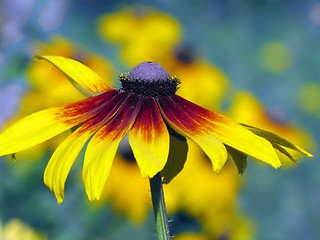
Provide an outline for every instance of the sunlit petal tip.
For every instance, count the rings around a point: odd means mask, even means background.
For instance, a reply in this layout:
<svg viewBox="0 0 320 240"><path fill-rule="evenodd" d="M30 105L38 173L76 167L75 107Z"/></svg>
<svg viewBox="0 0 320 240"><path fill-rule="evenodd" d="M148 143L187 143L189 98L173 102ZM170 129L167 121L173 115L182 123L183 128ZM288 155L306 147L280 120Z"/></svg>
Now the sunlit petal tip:
<svg viewBox="0 0 320 240"><path fill-rule="evenodd" d="M89 68L81 63L75 60L60 56L43 56L35 55L36 58L45 60L52 64L64 74L77 90L78 90L83 94L87 96L93 96L99 93L109 91L114 89L106 84L101 78L101 77Z"/></svg>
<svg viewBox="0 0 320 240"><path fill-rule="evenodd" d="M222 169L224 165L216 166L218 165L212 165L213 169L214 172L218 174L219 174Z"/></svg>
<svg viewBox="0 0 320 240"><path fill-rule="evenodd" d="M268 164L277 169L281 167L283 165L282 164L275 150L271 144L271 143L266 140L265 139L258 136L254 135L254 138L256 138L255 143L254 140L252 141L253 147L255 149L246 152L249 155Z"/></svg>
<svg viewBox="0 0 320 240"><path fill-rule="evenodd" d="M95 203L99 201L101 197L101 194L95 194L91 192L87 191L86 191L88 198L91 203Z"/></svg>
<svg viewBox="0 0 320 240"><path fill-rule="evenodd" d="M298 146L296 146L297 149L306 156L309 157L313 157L313 154L312 154Z"/></svg>
<svg viewBox="0 0 320 240"><path fill-rule="evenodd" d="M278 157L276 160L270 161L269 162L270 165L276 169L280 168L281 166L282 168L282 164L280 160L279 159Z"/></svg>
<svg viewBox="0 0 320 240"><path fill-rule="evenodd" d="M45 184L50 190L51 191L53 192L56 198L57 203L60 204L64 201L64 194L59 193L55 192L53 187L50 181L48 181L48 177L47 179L46 174L44 174L44 182Z"/></svg>
<svg viewBox="0 0 320 240"><path fill-rule="evenodd" d="M252 132L257 135L261 137L271 143L272 143L275 148L279 150L290 158L290 153L289 156L287 152L283 147L290 149L295 150L307 156L308 157L313 157L313 155L305 150L296 145L284 138L272 132L271 132L255 127L245 124L240 124L245 127Z"/></svg>
<svg viewBox="0 0 320 240"><path fill-rule="evenodd" d="M60 195L55 195L56 199L58 204L61 204L64 200L64 196Z"/></svg>
<svg viewBox="0 0 320 240"><path fill-rule="evenodd" d="M142 177L145 178L151 178L155 176L156 174L162 170L162 168L159 169L161 170L157 169L140 169Z"/></svg>

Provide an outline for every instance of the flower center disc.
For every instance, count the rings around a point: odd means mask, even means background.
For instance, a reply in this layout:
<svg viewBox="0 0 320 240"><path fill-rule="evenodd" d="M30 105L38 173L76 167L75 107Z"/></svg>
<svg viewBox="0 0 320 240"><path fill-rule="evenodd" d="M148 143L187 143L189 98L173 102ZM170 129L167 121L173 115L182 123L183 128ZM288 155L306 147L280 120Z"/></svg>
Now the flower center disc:
<svg viewBox="0 0 320 240"><path fill-rule="evenodd" d="M122 74L119 76L122 86L121 90L143 95L148 96L166 96L174 94L177 90L180 82L178 78L170 76L166 70L160 65L154 62L143 62L135 67L127 74Z"/></svg>

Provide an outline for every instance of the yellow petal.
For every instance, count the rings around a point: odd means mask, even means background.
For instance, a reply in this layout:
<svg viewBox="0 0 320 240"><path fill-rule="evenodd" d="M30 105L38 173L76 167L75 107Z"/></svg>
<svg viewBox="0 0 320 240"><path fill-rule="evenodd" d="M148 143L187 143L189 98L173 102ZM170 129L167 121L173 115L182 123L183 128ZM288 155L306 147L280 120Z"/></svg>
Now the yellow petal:
<svg viewBox="0 0 320 240"><path fill-rule="evenodd" d="M215 130L214 128L211 133L218 137L224 143L234 148L255 158L265 162L271 165L275 168L281 167L281 163L271 143L264 139L254 134L243 127L239 124L221 115L219 116L221 122L216 124Z"/></svg>
<svg viewBox="0 0 320 240"><path fill-rule="evenodd" d="M312 157L313 155L300 147L292 143L286 139L274 133L261 129L248 125L244 124L240 124L245 127L255 134L264 138L268 140L272 144L284 147L298 151L308 157Z"/></svg>
<svg viewBox="0 0 320 240"><path fill-rule="evenodd" d="M106 181L110 173L111 167L119 144L121 140L121 138L114 140L109 139L105 139L102 141L98 139L94 136L88 145L86 150L84 162L83 173L83 179L87 195L90 201L94 201L99 200L104 187Z"/></svg>
<svg viewBox="0 0 320 240"><path fill-rule="evenodd" d="M46 60L51 63L55 66L61 71L62 71L74 86L82 93L87 96L95 96L97 93L106 92L114 89L107 85L107 83L102 80L101 77L89 68L81 63L72 59L67 58L59 56L37 56L37 58Z"/></svg>
<svg viewBox="0 0 320 240"><path fill-rule="evenodd" d="M164 113L166 120L174 130L190 139L196 143L198 144L208 157L212 163L213 170L218 173L222 169L224 165L227 160L228 155L225 147L223 143L216 137L212 134L203 133L201 134L193 134L193 133L186 130L183 126L184 125L176 124L170 117L168 118L166 117L166 113Z"/></svg>
<svg viewBox="0 0 320 240"><path fill-rule="evenodd" d="M102 110L96 115L88 121L82 125L63 142L56 150L52 156L47 166L45 171L44 178L45 183L54 193L57 199L58 203L62 203L64 196L64 188L66 179L69 172L74 162L84 145L87 141L97 130L111 119L125 103L126 95L120 93L115 96L110 98L106 97L102 99L104 99L104 106ZM104 94L110 95L110 92Z"/></svg>
<svg viewBox="0 0 320 240"><path fill-rule="evenodd" d="M64 197L64 190L65 182L72 166L77 157L84 145L88 139L93 133L92 131L81 132L81 134L79 134L82 128L78 128L76 131L63 141L55 151L49 161L44 174L44 182L54 193L59 204L63 201Z"/></svg>
<svg viewBox="0 0 320 240"><path fill-rule="evenodd" d="M47 140L63 132L80 123L82 119L72 121L72 123L65 123L66 118L60 114L64 111L64 107L57 107L44 110L30 115L20 120L5 130L0 135L0 156L3 155L15 153L29 148L34 146Z"/></svg>
<svg viewBox="0 0 320 240"><path fill-rule="evenodd" d="M132 128L129 133L129 142L138 165L139 165L141 173L143 177L153 177L157 173L161 171L165 165L168 158L169 150L169 134L166 126L160 114L158 105L153 98L146 96L142 104L142 107Z"/></svg>
<svg viewBox="0 0 320 240"><path fill-rule="evenodd" d="M141 102L138 96L134 95L130 95L126 100L121 108L111 120L94 135L88 145L85 154L84 165L82 174L86 192L90 201L99 200L105 184L110 172L111 166L120 142L131 128L139 110L141 105Z"/></svg>
<svg viewBox="0 0 320 240"><path fill-rule="evenodd" d="M220 172L224 165L227 160L228 155L226 149L224 145L219 139L214 136L210 134L196 135L192 135L188 134L187 137L188 137L199 145L211 161L212 163L213 170L218 173Z"/></svg>
<svg viewBox="0 0 320 240"><path fill-rule="evenodd" d="M266 140L254 134L241 125L222 115L212 111L203 108L176 95L169 97L163 97L159 101L164 115L176 130L183 135L187 135L188 136L199 144L202 144L203 149L207 154L210 149L210 144L215 144L219 150L217 143L213 143L218 139L225 144L269 164L276 168L280 167L281 163L271 144ZM220 162L216 168L219 169L221 162ZM220 150L224 152L225 150L220 147ZM211 160L215 162L215 158Z"/></svg>

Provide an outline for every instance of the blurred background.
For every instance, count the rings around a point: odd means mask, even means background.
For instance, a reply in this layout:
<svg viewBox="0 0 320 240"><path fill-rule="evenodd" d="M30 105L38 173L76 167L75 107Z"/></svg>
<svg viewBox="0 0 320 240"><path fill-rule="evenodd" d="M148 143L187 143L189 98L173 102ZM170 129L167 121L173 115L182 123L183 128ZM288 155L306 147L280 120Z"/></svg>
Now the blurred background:
<svg viewBox="0 0 320 240"><path fill-rule="evenodd" d="M320 205L318 148L320 140L320 69L319 65L320 47L320 1L272 0L175 1L161 0L149 1L41 0L0 0L0 129L20 118L33 112L53 106L59 106L83 98L60 73L47 64L31 57L37 54L46 54L66 56L82 62L94 70L113 86L119 86L118 75L129 70L142 61L156 61L163 65L171 74L179 77L182 83L177 93L205 107L222 113L240 122L250 124L275 132L313 153L315 158L307 159L300 155L293 155L299 160L297 164L281 156L284 167L277 170L249 158L245 174L240 175L231 160L220 174L216 176L202 151L191 144L187 163L180 175L165 187L165 191L172 235L178 239L236 239L281 240L320 239ZM45 239L64 240L109 239L113 240L132 239L156 239L147 179L142 178L126 145L120 147L101 201L95 204L90 203L85 194L81 179L82 157L74 165L66 184L65 202L57 204L54 195L43 185L43 173L48 160L56 147L68 132L39 146L17 154L13 157L0 157L0 239Z"/></svg>

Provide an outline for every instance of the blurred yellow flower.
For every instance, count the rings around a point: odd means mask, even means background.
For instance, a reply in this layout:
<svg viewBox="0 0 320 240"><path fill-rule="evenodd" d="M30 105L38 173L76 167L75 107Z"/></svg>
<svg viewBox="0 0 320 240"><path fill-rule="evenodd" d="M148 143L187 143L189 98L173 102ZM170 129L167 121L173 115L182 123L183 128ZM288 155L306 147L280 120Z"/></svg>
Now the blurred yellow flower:
<svg viewBox="0 0 320 240"><path fill-rule="evenodd" d="M182 211L195 218L203 226L205 234L211 239L220 237L226 234L233 236L235 232L243 227L244 222L248 222L237 210L237 198L240 188L241 175L237 173L235 165L228 161L226 165L219 174L214 174L211 169L209 160L200 148L190 141L187 160L182 171L168 185L164 185L168 213L171 214ZM252 235L252 231L249 231L248 235Z"/></svg>
<svg viewBox="0 0 320 240"><path fill-rule="evenodd" d="M98 206L106 201L110 201L116 212L126 215L132 222L139 224L145 220L148 213L151 208L150 193L150 188L148 179L142 178L140 171L136 163L134 158L130 157L122 157L121 154L118 154L115 159L112 168L112 170L103 190L102 196L98 203ZM127 151L131 151L130 147ZM119 186L123 186L120 189Z"/></svg>
<svg viewBox="0 0 320 240"><path fill-rule="evenodd" d="M198 233L186 232L187 233L179 234L173 238L176 240L211 240L203 234Z"/></svg>
<svg viewBox="0 0 320 240"><path fill-rule="evenodd" d="M268 42L262 46L258 54L259 59L261 64L264 69L273 73L280 73L288 70L288 68L292 65L293 57L292 53L287 45L286 46L284 42L270 41L272 42Z"/></svg>
<svg viewBox="0 0 320 240"><path fill-rule="evenodd" d="M178 21L168 14L158 12L150 8L143 7L127 8L119 12L103 15L98 22L98 28L100 33L107 41L117 43L120 47L120 55L122 60L131 67L143 61L152 61L157 62L166 68L171 75L178 76L182 79L183 84L179 90L182 96L202 106L214 109L218 109L222 98L228 86L228 80L222 70L210 63L195 56L189 46L181 43L181 35L182 30ZM195 81L201 88L195 89Z"/></svg>
<svg viewBox="0 0 320 240"><path fill-rule="evenodd" d="M115 43L120 46L120 55L122 60L126 63L132 66L144 61L153 61L161 63L161 59L165 52L169 52L179 41L181 37L181 29L179 23L173 17L168 14L159 12L151 8L139 6L138 7L126 8L118 12L107 14L101 17L98 21L98 30L100 34L106 41Z"/></svg>
<svg viewBox="0 0 320 240"><path fill-rule="evenodd" d="M235 221L229 225L230 228L225 232L220 231L221 235L216 235L218 234L213 231L217 230L216 226L212 226L210 225L210 221L206 222L203 230L199 232L186 232L181 234L177 234L174 238L176 240L210 240L217 239L240 240L251 240L255 239L255 237L254 228L252 224L248 219L242 218L240 219L235 219ZM220 217L217 215L215 215L209 217L214 218Z"/></svg>
<svg viewBox="0 0 320 240"><path fill-rule="evenodd" d="M320 103L319 99L320 87L320 83L315 81L306 84L303 86L298 96L299 101L298 102L301 108L306 112L310 114L313 114L317 116L320 116Z"/></svg>
<svg viewBox="0 0 320 240"><path fill-rule="evenodd" d="M197 58L193 58L185 61L175 54L172 58L166 60L164 66L168 66L169 72L173 75L179 76L182 80L183 85L179 89L179 94L187 99L200 105L207 108L216 109L220 108L222 99L225 94L229 84L229 81L227 77L223 72L223 71L216 66L204 60ZM185 51L189 51L186 48ZM180 54L182 53L175 53Z"/></svg>
<svg viewBox="0 0 320 240"><path fill-rule="evenodd" d="M0 225L0 239L3 240L46 240L47 238L44 234L37 232L29 226L20 220L18 219L13 219L8 222L2 227Z"/></svg>

